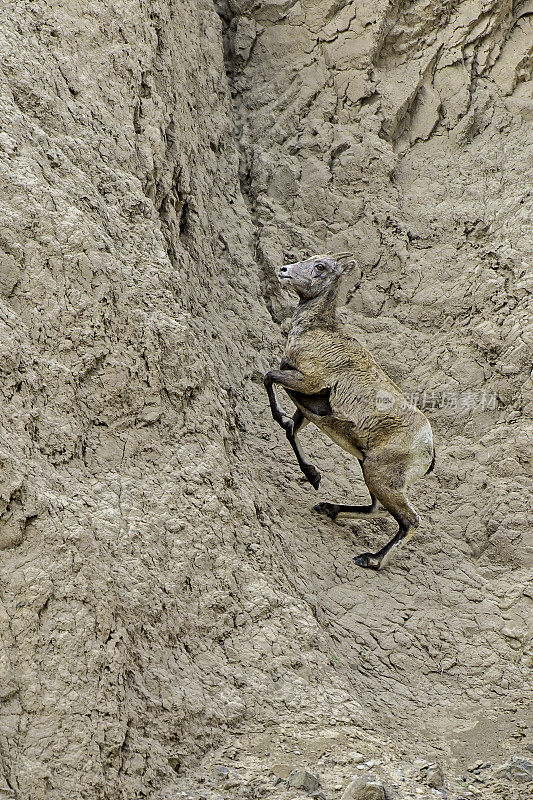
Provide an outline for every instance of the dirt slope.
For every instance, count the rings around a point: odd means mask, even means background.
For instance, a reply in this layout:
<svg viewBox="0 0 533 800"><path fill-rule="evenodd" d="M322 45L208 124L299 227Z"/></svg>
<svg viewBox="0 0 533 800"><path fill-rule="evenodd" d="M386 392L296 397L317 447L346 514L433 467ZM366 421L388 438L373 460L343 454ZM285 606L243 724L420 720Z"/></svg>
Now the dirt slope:
<svg viewBox="0 0 533 800"><path fill-rule="evenodd" d="M322 772L325 796L336 797L357 768L355 749L374 760L393 798L443 795L419 782L419 758L438 759L444 766L448 797L526 798L527 783L495 776L494 765L531 752L532 651L531 299L533 95L531 73L533 3L496 0L421 2L139 0L32 2L2 2L0 117L0 392L0 796L34 800L204 797L305 796L271 769L286 750L291 764ZM284 437L269 418L260 375L279 359L292 305L273 278L281 261L313 252L348 249L356 253L362 272L343 313L394 379L425 408L437 436L437 465L415 497L424 520L417 536L385 572L371 575L352 566L353 555L385 541L394 528L390 521L331 523L310 512L317 495L302 481ZM324 474L319 499L365 497L357 463L307 428L301 438ZM480 787L464 788L453 779L479 762ZM215 782L212 768L229 760L240 777Z"/></svg>

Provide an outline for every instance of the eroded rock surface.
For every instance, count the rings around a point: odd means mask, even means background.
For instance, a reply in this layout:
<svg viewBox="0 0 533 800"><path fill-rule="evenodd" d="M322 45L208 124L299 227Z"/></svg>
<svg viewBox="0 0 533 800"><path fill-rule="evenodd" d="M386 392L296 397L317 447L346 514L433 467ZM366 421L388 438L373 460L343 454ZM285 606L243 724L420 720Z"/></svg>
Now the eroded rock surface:
<svg viewBox="0 0 533 800"><path fill-rule="evenodd" d="M531 159L533 107L531 68L533 6L530 2L451 0L402 2L139 0L2 3L0 118L0 421L0 793L25 799L171 797L188 782L196 798L196 760L221 742L226 754L243 733L263 737L246 775L260 774L280 725L291 724L302 738L335 739L344 780L354 776L343 726L371 732L393 758L434 757L458 774L477 761L500 764L531 743L531 488ZM425 408L437 435L436 471L415 490L423 522L413 543L383 573L370 575L352 566L353 555L385 541L394 528L389 521L334 523L310 512L317 495L303 483L285 438L270 419L260 375L279 360L291 305L273 278L280 263L303 254L353 249L362 271L343 313L394 379ZM301 438L324 474L319 499L365 498L358 465L307 428ZM251 776L248 786L225 787L223 797L239 796L271 785ZM315 770L318 753L290 768Z"/></svg>

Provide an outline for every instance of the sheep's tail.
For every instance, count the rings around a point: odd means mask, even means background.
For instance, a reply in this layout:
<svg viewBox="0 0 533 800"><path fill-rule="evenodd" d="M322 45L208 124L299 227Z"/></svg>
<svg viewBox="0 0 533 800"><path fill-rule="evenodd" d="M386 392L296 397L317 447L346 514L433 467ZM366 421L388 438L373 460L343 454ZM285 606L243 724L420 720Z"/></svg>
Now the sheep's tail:
<svg viewBox="0 0 533 800"><path fill-rule="evenodd" d="M435 449L433 449L433 457L430 465L428 469L425 474L428 474L432 472L434 468L436 458Z"/></svg>

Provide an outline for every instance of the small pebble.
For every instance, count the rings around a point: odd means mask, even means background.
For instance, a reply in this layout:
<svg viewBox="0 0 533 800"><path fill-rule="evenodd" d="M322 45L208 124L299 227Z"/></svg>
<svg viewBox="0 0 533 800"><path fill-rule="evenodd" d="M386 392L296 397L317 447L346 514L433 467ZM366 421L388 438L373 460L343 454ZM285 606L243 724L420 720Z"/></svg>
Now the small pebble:
<svg viewBox="0 0 533 800"><path fill-rule="evenodd" d="M496 772L497 777L519 783L523 783L533 781L533 761L523 758L512 756L509 760L502 765Z"/></svg>
<svg viewBox="0 0 533 800"><path fill-rule="evenodd" d="M442 769L439 765L435 764L430 764L425 773L424 782L432 788L439 789L444 785L444 774Z"/></svg>
<svg viewBox="0 0 533 800"><path fill-rule="evenodd" d="M316 776L304 770L292 770L288 776L287 782L290 787L298 789L303 789L310 794L319 790L320 788L320 782Z"/></svg>
<svg viewBox="0 0 533 800"><path fill-rule="evenodd" d="M347 786L340 800L387 800L385 788L381 783L379 783L374 775L359 777L354 778Z"/></svg>

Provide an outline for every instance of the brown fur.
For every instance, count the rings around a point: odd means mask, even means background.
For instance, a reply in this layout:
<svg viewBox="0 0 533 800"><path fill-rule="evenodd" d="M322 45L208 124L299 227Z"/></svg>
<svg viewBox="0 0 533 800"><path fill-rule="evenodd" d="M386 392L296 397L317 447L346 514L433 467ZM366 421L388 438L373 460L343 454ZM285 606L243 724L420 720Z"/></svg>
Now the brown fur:
<svg viewBox="0 0 533 800"><path fill-rule="evenodd" d="M288 440L295 451L302 470L310 482L318 489L320 474L304 455L296 437L297 427L311 421L335 442L360 460L364 478L373 500L370 507L340 506L324 503L316 507L317 511L332 517L355 508L357 514L372 514L378 499L399 523L398 534L378 553L365 553L355 560L359 565L379 569L392 548L408 537L410 529L418 525L419 517L405 494L408 485L431 469L434 462L433 440L428 420L420 410L409 404L401 391L379 366L363 345L343 328L335 315L340 278L349 263L344 257L318 256L280 268L279 278L301 297L288 336L281 369L267 373L265 381L273 416L286 431ZM284 388L296 406L300 416L290 419L280 407L273 388L276 383Z"/></svg>

